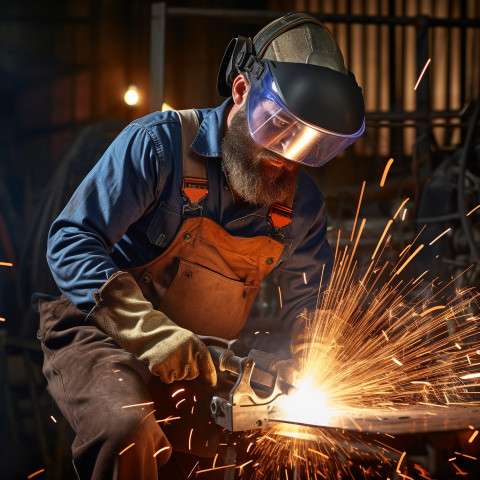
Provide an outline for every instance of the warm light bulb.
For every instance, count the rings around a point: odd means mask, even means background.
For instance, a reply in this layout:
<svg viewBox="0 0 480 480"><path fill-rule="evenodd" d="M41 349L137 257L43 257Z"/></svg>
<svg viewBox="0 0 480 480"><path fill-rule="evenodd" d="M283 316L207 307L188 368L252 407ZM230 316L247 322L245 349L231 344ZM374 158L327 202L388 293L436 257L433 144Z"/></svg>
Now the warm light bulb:
<svg viewBox="0 0 480 480"><path fill-rule="evenodd" d="M125 103L132 106L137 104L139 100L139 95L137 87L133 85L130 85L125 93L124 98Z"/></svg>

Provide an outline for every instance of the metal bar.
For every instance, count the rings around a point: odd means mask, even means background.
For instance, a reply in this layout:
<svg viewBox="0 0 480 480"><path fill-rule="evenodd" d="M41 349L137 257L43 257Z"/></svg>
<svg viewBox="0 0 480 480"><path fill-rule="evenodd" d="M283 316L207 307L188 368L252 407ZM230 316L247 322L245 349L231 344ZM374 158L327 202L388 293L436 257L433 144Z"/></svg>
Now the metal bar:
<svg viewBox="0 0 480 480"><path fill-rule="evenodd" d="M216 18L228 18L237 20L254 21L260 21L258 22L273 20L286 13L282 11L273 11L230 9L211 9L180 7L167 7L166 14L173 17L184 17L188 16ZM390 15L382 16L339 14L319 14L311 13L311 15L325 22L342 23L354 23L404 25L410 25L415 26L417 23L417 17L398 17ZM428 26L452 26L480 28L480 19L464 19L434 18L428 17Z"/></svg>
<svg viewBox="0 0 480 480"><path fill-rule="evenodd" d="M165 59L165 27L166 7L164 2L152 4L151 11L151 37L150 70L150 79L151 83L150 90L150 103L152 111L161 110L164 101Z"/></svg>

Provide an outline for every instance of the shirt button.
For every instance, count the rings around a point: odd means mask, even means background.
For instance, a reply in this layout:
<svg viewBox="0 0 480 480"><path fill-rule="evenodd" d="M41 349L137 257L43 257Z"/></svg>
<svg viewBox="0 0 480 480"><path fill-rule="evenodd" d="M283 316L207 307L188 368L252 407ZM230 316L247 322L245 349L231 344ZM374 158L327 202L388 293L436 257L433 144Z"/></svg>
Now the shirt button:
<svg viewBox="0 0 480 480"><path fill-rule="evenodd" d="M191 233L187 232L183 235L183 240L188 243L191 239L192 237Z"/></svg>
<svg viewBox="0 0 480 480"><path fill-rule="evenodd" d="M274 259L273 257L269 257L267 258L265 263L268 265L272 265L274 263Z"/></svg>

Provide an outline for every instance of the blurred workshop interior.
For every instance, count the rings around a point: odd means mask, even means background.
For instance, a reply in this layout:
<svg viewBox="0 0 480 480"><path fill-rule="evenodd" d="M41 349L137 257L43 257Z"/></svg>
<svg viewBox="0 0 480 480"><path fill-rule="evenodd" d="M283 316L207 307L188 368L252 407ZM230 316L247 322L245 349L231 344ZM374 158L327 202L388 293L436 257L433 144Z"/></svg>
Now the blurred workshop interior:
<svg viewBox="0 0 480 480"><path fill-rule="evenodd" d="M0 385L0 478L21 479L41 470L36 478L75 479L69 452L72 433L48 394L42 372L42 352L36 336L38 321L32 294L59 295L44 258L48 228L76 188L113 139L129 122L154 110L215 107L223 101L216 91L217 72L227 43L238 34L250 36L279 15L291 11L305 11L319 18L334 34L344 54L347 68L354 72L364 94L366 110L366 132L355 144L321 169L309 169L327 201L330 243L342 247L348 243L362 192L361 217L368 217L357 251L359 272L366 267L385 225L406 198L405 213L391 225L388 255L397 256L420 235L436 236L451 228L434 247L418 255L409 266L415 276L423 273L440 254L436 275L446 279L459 276L454 287L480 287L480 210L465 216L480 203L480 2L472 0L176 0L157 2L152 0L22 0L18 2L1 1L0 16L0 232ZM417 462L425 467L433 479L459 478L447 460L460 448L465 436L445 432L436 436L419 435L408 439ZM276 292L266 282L247 325L249 332L274 330ZM472 461L464 469L470 479L480 478L480 468ZM389 170L385 182L380 182L388 162Z"/></svg>

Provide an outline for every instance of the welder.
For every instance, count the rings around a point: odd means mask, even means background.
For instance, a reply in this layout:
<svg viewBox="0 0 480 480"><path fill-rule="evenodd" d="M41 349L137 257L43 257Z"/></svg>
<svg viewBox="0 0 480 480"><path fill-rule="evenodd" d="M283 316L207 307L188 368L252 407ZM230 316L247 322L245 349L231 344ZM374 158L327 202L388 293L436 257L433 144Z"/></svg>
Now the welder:
<svg viewBox="0 0 480 480"><path fill-rule="evenodd" d="M352 73L346 70L341 52L329 31L314 16L293 12L267 25L254 38L236 37L227 48L218 76L218 93L229 98L218 108L157 112L132 122L121 133L90 172L50 228L47 256L51 270L62 295L57 300L40 302L40 335L44 352L44 370L50 392L76 434L72 447L74 467L80 479L126 478L131 479L186 478L176 452L213 458L222 432L212 421L207 404L218 377L208 350L197 335L212 335L230 340L243 328L264 276L273 275L278 285L282 302L278 322L291 335L293 359L282 366L288 376L304 346L303 332L304 312L315 309L319 288L327 286L332 264L332 253L326 237L327 220L324 200L315 182L301 167L323 165L355 141L364 132L364 107L362 93Z"/></svg>

